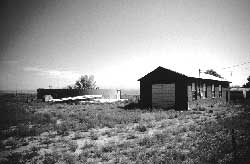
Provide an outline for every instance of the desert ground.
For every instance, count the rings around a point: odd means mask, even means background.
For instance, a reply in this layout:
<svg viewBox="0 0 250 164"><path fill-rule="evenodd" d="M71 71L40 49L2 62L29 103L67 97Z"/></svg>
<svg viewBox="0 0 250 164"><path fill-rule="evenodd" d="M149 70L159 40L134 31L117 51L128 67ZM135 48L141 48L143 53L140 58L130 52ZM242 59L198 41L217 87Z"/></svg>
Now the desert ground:
<svg viewBox="0 0 250 164"><path fill-rule="evenodd" d="M215 163L249 163L250 159L250 103L245 102L215 105L208 108L204 108L200 107L196 109L185 111L179 111L171 110L165 111L161 109L140 109L137 104L130 102L123 102L100 104L73 104L47 103L36 100L35 95L27 95L3 94L0 98L0 163L42 163L46 164L59 163L71 164L78 163L104 163L108 164L119 163L163 163L178 164L183 163L187 164L198 163L210 164Z"/></svg>

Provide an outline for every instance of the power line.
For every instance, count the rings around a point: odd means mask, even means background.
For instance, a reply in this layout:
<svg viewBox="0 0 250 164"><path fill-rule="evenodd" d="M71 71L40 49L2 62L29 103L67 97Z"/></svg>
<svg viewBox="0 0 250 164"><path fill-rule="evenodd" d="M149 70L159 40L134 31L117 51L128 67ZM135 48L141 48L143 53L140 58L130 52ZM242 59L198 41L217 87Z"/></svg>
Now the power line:
<svg viewBox="0 0 250 164"><path fill-rule="evenodd" d="M221 69L225 69L232 68L240 66L247 64L249 64L250 62L249 60L248 62L246 62L239 64L228 67L221 68Z"/></svg>
<svg viewBox="0 0 250 164"><path fill-rule="evenodd" d="M224 69L222 70L226 69L238 67L243 65L250 64L250 61L249 61L235 65L227 67L221 68L219 69ZM201 73L205 73L203 70L199 69L199 78L200 76ZM230 74L232 78L232 72L233 72L231 69ZM244 68L248 70L250 68Z"/></svg>

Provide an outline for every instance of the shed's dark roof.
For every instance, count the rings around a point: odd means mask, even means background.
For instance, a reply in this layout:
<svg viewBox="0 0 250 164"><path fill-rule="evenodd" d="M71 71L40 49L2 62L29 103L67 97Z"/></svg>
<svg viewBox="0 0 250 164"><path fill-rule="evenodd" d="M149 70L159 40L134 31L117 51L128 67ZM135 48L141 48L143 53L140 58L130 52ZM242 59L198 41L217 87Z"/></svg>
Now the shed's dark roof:
<svg viewBox="0 0 250 164"><path fill-rule="evenodd" d="M177 75L187 77L186 75L173 71L169 69L167 69L163 67L160 66L158 67L154 70L142 77L143 78L138 79L138 81L142 81L141 80L146 78L149 77L156 72L169 73L169 72L177 74Z"/></svg>
<svg viewBox="0 0 250 164"><path fill-rule="evenodd" d="M171 69L167 69L163 67L160 66L156 68L156 69L142 77L143 78L138 79L138 81L140 81L144 79L152 77L152 75L158 72L161 72L163 74L168 73L172 73L184 78L191 79L207 80L218 81L223 82L227 82L231 83L229 81L222 79L214 77L214 79L211 75L208 79L207 77L205 78L200 78L188 76L178 72L170 70Z"/></svg>

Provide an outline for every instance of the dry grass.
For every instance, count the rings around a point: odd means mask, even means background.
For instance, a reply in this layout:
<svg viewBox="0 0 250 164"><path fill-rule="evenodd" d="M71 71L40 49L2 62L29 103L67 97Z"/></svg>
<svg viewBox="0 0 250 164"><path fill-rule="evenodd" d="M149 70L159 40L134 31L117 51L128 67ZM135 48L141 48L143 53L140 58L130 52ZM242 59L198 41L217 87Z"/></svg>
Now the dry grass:
<svg viewBox="0 0 250 164"><path fill-rule="evenodd" d="M95 163L201 163L247 163L249 159L250 129L249 130L250 120L249 105L237 106L220 106L208 109L203 108L190 111L164 111L155 109L151 111L135 108L128 110L122 108L128 104L117 103L113 104L94 104L79 105L57 104L47 104L36 101L25 103L22 99L18 99L14 96L9 96L8 99L1 99L1 108L0 112L1 128L1 145L0 143L1 154L0 163ZM232 144L232 140L231 129L235 129L236 149L235 153Z"/></svg>

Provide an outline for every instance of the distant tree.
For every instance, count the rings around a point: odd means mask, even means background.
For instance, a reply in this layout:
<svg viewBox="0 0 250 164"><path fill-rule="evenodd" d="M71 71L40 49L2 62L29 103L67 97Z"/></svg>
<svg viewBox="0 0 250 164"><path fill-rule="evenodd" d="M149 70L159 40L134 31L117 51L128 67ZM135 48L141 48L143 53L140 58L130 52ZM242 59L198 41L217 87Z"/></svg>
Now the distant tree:
<svg viewBox="0 0 250 164"><path fill-rule="evenodd" d="M97 86L95 84L96 82L94 81L94 77L93 75L89 76L87 75L83 75L85 76L81 76L79 80L78 79L73 87L75 89L93 89Z"/></svg>
<svg viewBox="0 0 250 164"><path fill-rule="evenodd" d="M73 85L69 85L65 88L68 89L74 89L74 86Z"/></svg>
<svg viewBox="0 0 250 164"><path fill-rule="evenodd" d="M247 83L243 85L243 87L248 88L250 88L250 76L247 78L248 82Z"/></svg>
<svg viewBox="0 0 250 164"><path fill-rule="evenodd" d="M212 69L208 69L210 70L207 70L203 73L208 74L209 74L216 77L223 78L222 76L217 73L217 72Z"/></svg>

